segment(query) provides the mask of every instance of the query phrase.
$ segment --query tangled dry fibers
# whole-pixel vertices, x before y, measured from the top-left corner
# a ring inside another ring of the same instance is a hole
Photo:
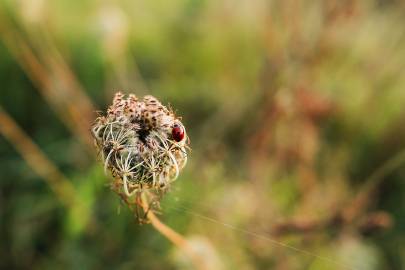
[[[105,171],[109,170],[114,178],[113,189],[130,197],[136,193],[152,189],[160,191],[165,191],[178,176],[181,169],[187,164],[187,146],[188,138],[183,125],[171,110],[162,105],[155,97],[148,95],[141,100],[131,93],[126,99],[122,93],[117,92],[113,100],[113,104],[109,107],[105,116],[99,116],[92,128],[92,134],[98,151],[104,164]]]

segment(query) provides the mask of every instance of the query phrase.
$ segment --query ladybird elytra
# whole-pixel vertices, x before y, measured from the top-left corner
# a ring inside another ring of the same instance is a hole
[[[173,139],[177,142],[179,142],[183,140],[185,134],[184,132],[184,128],[180,125],[176,123],[176,124],[173,125],[172,134]]]

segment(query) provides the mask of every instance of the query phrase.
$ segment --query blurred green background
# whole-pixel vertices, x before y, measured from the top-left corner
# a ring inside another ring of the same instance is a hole
[[[162,220],[189,240],[194,249],[205,258],[201,269],[405,269],[405,3],[399,0],[316,1],[269,1],[259,0],[217,1],[174,0],[170,1],[0,0],[0,146],[0,269],[193,269],[189,259],[149,225],[138,225],[130,212],[108,188],[109,175],[105,175],[93,149],[89,129],[97,110],[105,110],[117,90],[138,95],[152,94],[166,104],[170,104],[182,118],[191,139],[192,150],[187,166],[162,202]],[[304,251],[298,252],[273,241],[278,241]]]

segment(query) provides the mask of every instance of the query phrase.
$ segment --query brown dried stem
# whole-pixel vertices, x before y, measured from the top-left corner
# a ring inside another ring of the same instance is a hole
[[[343,210],[343,214],[344,218],[350,221],[356,217],[369,205],[370,201],[381,183],[385,178],[387,176],[405,164],[405,149],[403,149],[395,155],[389,159],[379,167],[364,181],[365,183],[364,185],[347,207]]]
[[[150,211],[149,207],[149,203],[145,191],[141,195],[141,206],[146,214],[146,217],[153,227],[176,246],[186,254],[187,254],[192,261],[196,269],[205,269],[204,264],[202,259],[192,248],[186,239],[181,235],[175,231],[159,220],[159,218],[155,215],[153,211]]]
[[[94,106],[73,74],[61,56],[54,52],[56,50],[51,48],[46,53],[38,54],[30,45],[26,38],[17,31],[11,31],[16,27],[7,20],[3,18],[0,22],[4,25],[0,29],[0,36],[6,46],[27,75],[57,114],[72,132],[87,146],[90,152],[92,148],[92,140],[88,131],[92,121],[92,115],[95,110]]]
[[[69,208],[73,206],[76,201],[75,191],[73,186],[71,183],[45,155],[42,151],[26,134],[4,110],[0,105],[0,132],[13,146],[17,150],[27,163],[38,175],[42,177],[56,194],[63,204]]]

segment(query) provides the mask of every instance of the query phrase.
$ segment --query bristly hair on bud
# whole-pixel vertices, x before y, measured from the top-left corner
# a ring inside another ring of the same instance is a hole
[[[128,204],[131,200],[136,204],[142,192],[146,191],[150,194],[163,194],[177,177],[187,162],[188,138],[184,126],[171,110],[162,105],[155,97],[148,95],[140,99],[131,93],[127,98],[119,92],[114,95],[113,103],[108,109],[106,115],[99,116],[92,127],[92,133],[96,147],[102,160],[105,171],[109,170],[115,178],[110,187]],[[181,130],[181,136],[178,135]]]

